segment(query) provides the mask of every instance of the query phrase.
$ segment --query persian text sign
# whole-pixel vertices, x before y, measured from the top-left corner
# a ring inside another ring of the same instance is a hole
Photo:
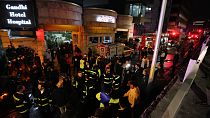
[[[96,17],[96,21],[99,22],[111,23],[115,23],[116,22],[116,18],[112,16],[102,15],[97,15]]]
[[[34,28],[35,26],[34,9],[33,3],[32,0],[13,1],[11,1],[5,0],[2,0],[0,6],[0,17],[1,15],[0,24],[0,28],[7,28],[11,29],[16,28]]]

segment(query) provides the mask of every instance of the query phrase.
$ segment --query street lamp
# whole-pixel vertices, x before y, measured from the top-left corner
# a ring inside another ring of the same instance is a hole
[[[155,46],[153,57],[150,71],[149,79],[148,83],[151,83],[152,82],[154,78],[154,74],[157,60],[159,47],[161,38],[162,30],[164,19],[165,13],[167,2],[167,0],[163,0],[162,2],[161,11],[159,19],[158,31],[157,34]]]

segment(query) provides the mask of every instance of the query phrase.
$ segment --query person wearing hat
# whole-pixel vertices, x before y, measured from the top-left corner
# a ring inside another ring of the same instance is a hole
[[[51,96],[50,90],[45,88],[45,81],[43,80],[39,80],[38,82],[38,86],[37,89],[34,94],[34,98],[35,102],[38,107],[42,117],[45,118],[45,117],[49,117],[50,109],[50,105],[52,101],[50,96]]]

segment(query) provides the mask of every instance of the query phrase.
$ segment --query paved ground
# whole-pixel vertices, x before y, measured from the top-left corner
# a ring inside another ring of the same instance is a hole
[[[184,98],[176,114],[175,118],[210,118],[210,105],[207,105],[207,101],[206,88],[209,83],[210,85],[210,78],[206,77],[209,73],[210,69],[210,49],[209,49],[205,58],[199,69],[194,82],[191,87],[189,91]],[[161,101],[160,101],[155,109],[150,115],[151,115],[151,118],[161,118],[163,114],[166,110],[171,101],[174,97],[182,84],[178,79],[174,85],[170,89]],[[180,74],[179,75],[181,78],[185,76],[181,74]],[[202,65],[204,65],[208,68],[203,68]],[[183,70],[187,70],[185,69],[183,68]],[[205,71],[205,75],[204,73]]]
[[[208,71],[209,73],[209,70],[205,70],[203,71],[200,66],[200,68],[198,72],[194,82],[195,82],[191,87],[191,88],[188,93],[184,98],[184,100],[183,100],[179,110],[176,115],[176,118],[210,118],[210,104],[208,105],[206,104],[207,100],[207,94],[206,96],[207,91],[206,86],[207,88],[207,84],[209,84],[209,82],[210,76],[208,79],[204,73],[204,71]],[[208,50],[208,53],[204,59],[205,62],[206,60],[209,64],[210,62],[210,50]],[[210,92],[209,90],[208,94]]]

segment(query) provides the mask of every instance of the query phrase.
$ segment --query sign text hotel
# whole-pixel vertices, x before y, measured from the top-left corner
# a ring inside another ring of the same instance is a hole
[[[37,28],[36,27],[35,11],[34,0],[0,0],[1,1],[0,6],[0,17],[1,15],[0,22],[0,29],[9,29],[20,30],[18,29],[25,30]]]
[[[28,10],[27,5],[21,4],[20,4],[16,6],[14,6],[10,4],[6,4],[6,6],[5,6],[9,13],[10,18],[6,19],[8,24],[16,24],[20,26],[23,24],[26,25],[31,25],[31,21],[30,19],[25,19],[26,18],[27,18],[26,11]],[[23,19],[20,18],[25,18]]]

